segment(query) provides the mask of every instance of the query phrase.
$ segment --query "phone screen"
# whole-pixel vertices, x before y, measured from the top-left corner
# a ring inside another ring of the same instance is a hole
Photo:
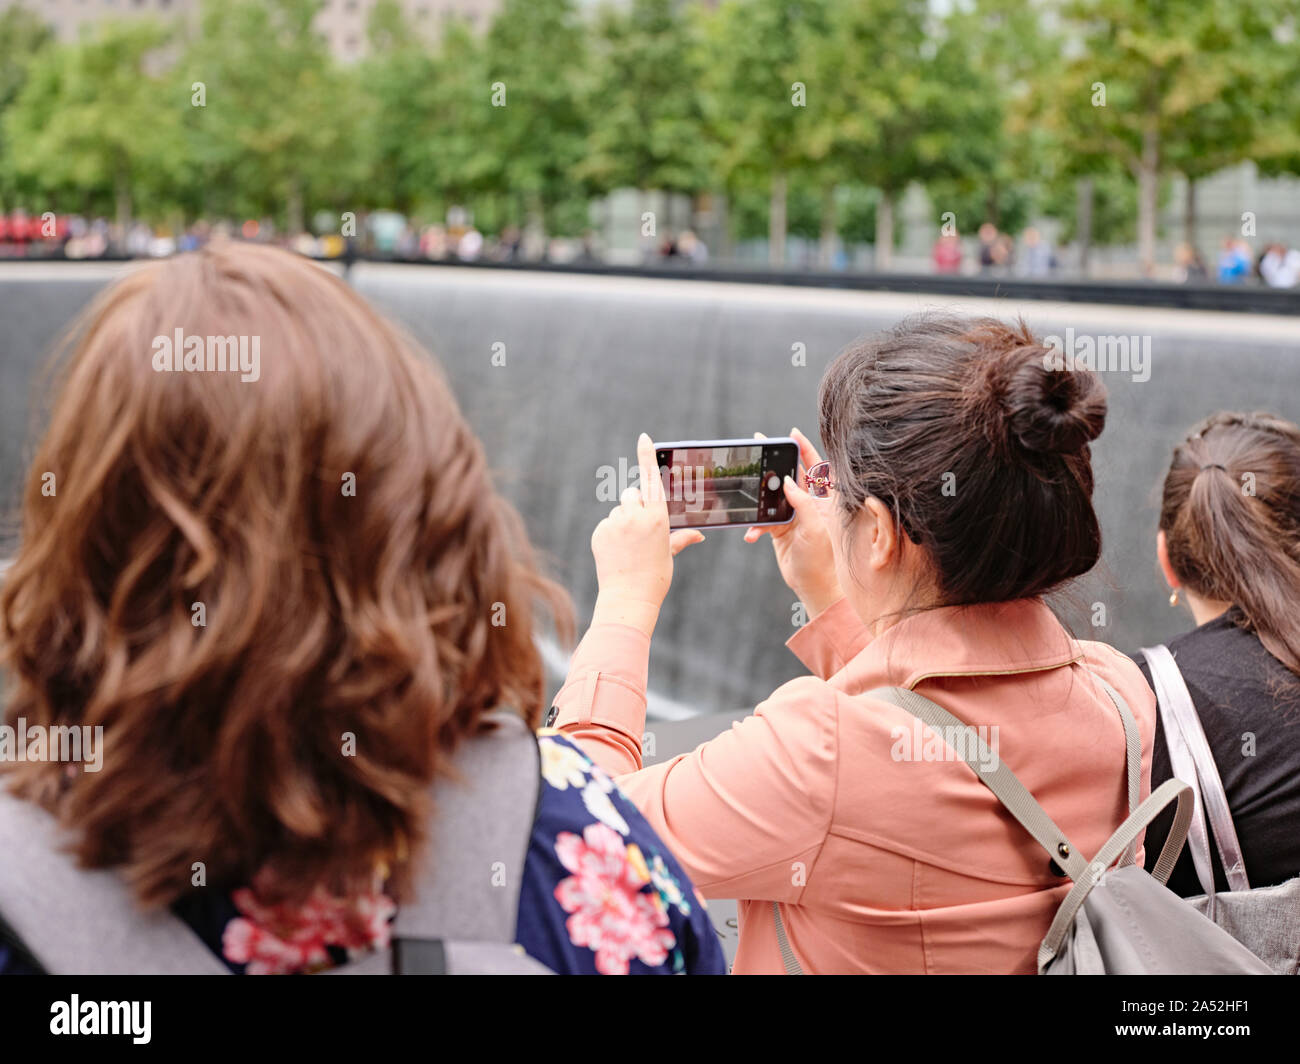
[[[793,518],[793,510],[784,494],[783,478],[797,473],[798,445],[793,439],[693,441],[657,445],[656,450],[672,528],[743,526],[786,523]]]

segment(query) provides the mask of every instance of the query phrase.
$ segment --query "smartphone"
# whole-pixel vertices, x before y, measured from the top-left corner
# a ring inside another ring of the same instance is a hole
[[[782,524],[793,520],[793,508],[784,495],[784,476],[797,477],[799,454],[797,441],[787,437],[756,439],[687,441],[656,444],[656,456],[668,505],[670,528],[723,527]]]

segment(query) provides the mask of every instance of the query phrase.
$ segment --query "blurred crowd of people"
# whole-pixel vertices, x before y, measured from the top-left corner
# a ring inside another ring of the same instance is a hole
[[[1060,265],[1052,245],[1037,228],[1029,227],[1023,231],[1019,243],[1008,233],[1000,232],[994,224],[987,222],[979,227],[974,263],[980,274],[998,276],[1047,277],[1054,273]],[[943,274],[960,274],[966,271],[966,251],[961,237],[955,232],[945,232],[940,235],[932,250],[933,272]]]
[[[1266,243],[1257,255],[1253,253],[1250,245],[1243,237],[1225,236],[1217,265],[1217,278],[1220,284],[1241,284],[1256,279],[1271,288],[1294,288],[1300,281],[1300,249],[1290,248],[1279,242]],[[1194,249],[1185,244],[1178,248],[1180,269],[1185,271],[1184,281],[1208,281],[1208,271],[1204,262]]]
[[[390,211],[371,212],[344,224],[337,215],[316,217],[313,232],[286,233],[268,219],[240,223],[200,221],[178,231],[136,220],[121,232],[109,219],[71,215],[30,215],[20,210],[0,215],[0,258],[158,258],[203,247],[214,237],[227,236],[284,247],[316,259],[386,258],[402,261],[583,264],[609,261],[596,232],[589,230],[578,238],[548,237],[537,228],[508,225],[494,235],[479,230],[463,211],[452,210],[445,221],[428,223]],[[1047,236],[1035,226],[1026,227],[1017,239],[988,221],[979,227],[973,249],[955,232],[942,232],[931,248],[931,267],[936,274],[1047,278],[1062,272],[1062,257]],[[1179,284],[1260,285],[1276,289],[1300,288],[1300,248],[1272,240],[1255,251],[1242,236],[1225,236],[1213,273],[1199,250],[1186,241],[1175,246],[1170,277]],[[703,265],[711,260],[708,246],[691,228],[644,237],[638,251],[645,265]]]
[[[933,246],[931,258],[934,273],[959,274],[976,271],[982,275],[1040,278],[1051,276],[1060,269],[1061,263],[1049,240],[1035,227],[1025,228],[1018,241],[991,223],[985,223],[978,229],[978,242],[968,269],[967,251],[961,236],[954,232],[942,233]],[[1257,255],[1244,238],[1230,235],[1223,239],[1222,248],[1213,278],[1202,254],[1190,243],[1180,243],[1174,249],[1172,279],[1179,284],[1241,284],[1256,283],[1270,288],[1287,289],[1300,286],[1300,249],[1275,241],[1264,244]]]

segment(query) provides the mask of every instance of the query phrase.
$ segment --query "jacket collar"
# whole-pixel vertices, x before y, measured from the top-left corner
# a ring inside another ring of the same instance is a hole
[[[1083,658],[1083,647],[1069,634],[1042,599],[1031,598],[999,603],[941,607],[909,615],[869,642],[837,676],[838,685],[849,691],[861,691],[884,683],[911,688],[926,679],[936,677],[1019,674],[1064,667]]]

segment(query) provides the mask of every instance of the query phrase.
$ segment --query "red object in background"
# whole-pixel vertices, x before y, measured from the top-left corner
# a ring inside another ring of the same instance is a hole
[[[948,236],[943,236],[934,245],[932,255],[933,265],[936,273],[956,273],[960,271],[963,255],[963,249],[959,238]]]
[[[44,215],[26,215],[20,212],[15,212],[11,215],[0,214],[0,243],[19,243],[49,241],[63,241],[67,239],[70,231],[68,215],[55,215],[51,232]]]

